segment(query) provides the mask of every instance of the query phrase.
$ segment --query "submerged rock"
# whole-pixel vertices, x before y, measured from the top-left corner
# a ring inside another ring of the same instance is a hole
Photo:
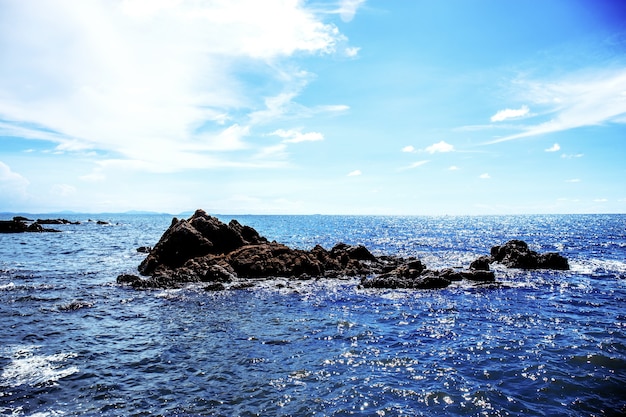
[[[290,248],[277,242],[270,242],[251,227],[242,225],[235,220],[226,224],[198,209],[189,219],[173,219],[171,224],[153,248],[144,247],[148,254],[138,267],[139,273],[147,278],[125,274],[119,276],[117,282],[137,288],[167,288],[178,287],[190,283],[206,283],[205,289],[215,291],[230,288],[249,288],[254,280],[273,278],[310,279],[349,277],[360,277],[363,288],[394,288],[433,289],[444,288],[454,281],[468,280],[478,282],[493,282],[496,276],[489,269],[489,262],[473,263],[470,269],[444,269],[440,271],[428,270],[420,260],[413,257],[375,256],[365,246],[340,243],[328,250],[317,244],[311,251]]]

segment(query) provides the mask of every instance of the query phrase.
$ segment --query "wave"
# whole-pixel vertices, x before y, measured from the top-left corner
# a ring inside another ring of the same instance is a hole
[[[38,386],[54,384],[59,380],[79,372],[79,368],[75,366],[64,366],[68,360],[77,356],[77,354],[70,352],[61,353],[49,355],[37,354],[41,347],[34,345],[28,345],[24,346],[17,346],[7,347],[0,350],[2,356],[9,355],[9,363],[4,368],[0,377],[2,381],[0,385],[13,388],[25,385],[30,386]]]

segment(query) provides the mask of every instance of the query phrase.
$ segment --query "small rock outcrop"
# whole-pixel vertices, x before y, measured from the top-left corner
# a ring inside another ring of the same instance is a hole
[[[148,254],[138,267],[139,273],[147,278],[126,274],[118,276],[118,282],[137,288],[164,288],[179,287],[188,283],[204,283],[207,290],[215,291],[228,288],[225,284],[231,284],[229,288],[247,288],[256,280],[278,277],[303,280],[317,278],[361,277],[362,288],[400,288],[427,289],[444,288],[454,281],[464,280],[490,282],[495,280],[494,273],[486,269],[445,269],[440,271],[428,270],[420,260],[413,257],[375,256],[365,246],[340,243],[328,250],[319,245],[310,250],[293,249],[276,242],[270,242],[251,227],[242,225],[235,220],[226,224],[198,209],[189,219],[173,219],[171,224],[153,248],[143,247]]]
[[[64,219],[58,218],[60,219],[38,219],[37,218],[36,223],[43,225],[55,225],[68,224],[77,225],[81,223],[78,221],[73,222],[66,219]]]
[[[530,250],[526,242],[519,240],[511,240],[500,246],[492,246],[491,251],[490,263],[496,262],[504,265],[509,268],[532,269],[542,269],[569,270],[569,264],[567,259],[560,254],[552,252],[540,254],[535,251]],[[478,259],[474,262],[480,261]]]

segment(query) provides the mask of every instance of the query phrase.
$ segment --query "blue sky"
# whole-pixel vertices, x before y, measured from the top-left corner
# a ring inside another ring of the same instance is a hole
[[[476,0],[472,1],[340,0],[335,1],[251,0],[215,1],[151,0],[98,1],[42,0],[35,2],[0,0],[0,211],[49,212],[63,210],[90,212],[146,210],[174,213],[202,208],[212,213],[375,214],[430,214],[626,213],[626,3],[603,0]]]

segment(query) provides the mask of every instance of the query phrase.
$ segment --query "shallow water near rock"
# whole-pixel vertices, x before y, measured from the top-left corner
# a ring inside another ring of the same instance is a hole
[[[63,233],[0,235],[0,315],[4,332],[0,344],[0,415],[22,416],[263,415],[459,415],[619,415],[626,412],[626,309],[626,215],[572,216],[399,217],[371,216],[217,216],[224,221],[234,218],[268,238],[296,248],[311,249],[316,243],[330,249],[337,242],[366,245],[375,255],[417,256],[430,268],[464,265],[510,239],[524,239],[537,252],[558,251],[570,259],[570,271],[525,271],[495,267],[498,285],[455,284],[443,290],[361,290],[356,279],[295,281],[277,278],[244,290],[209,292],[193,286],[177,290],[136,291],[114,283],[120,273],[133,273],[146,255],[135,248],[154,245],[173,218],[165,215],[107,215],[108,226],[86,221],[89,215],[71,215],[67,219],[83,221],[80,225],[57,225]]]

